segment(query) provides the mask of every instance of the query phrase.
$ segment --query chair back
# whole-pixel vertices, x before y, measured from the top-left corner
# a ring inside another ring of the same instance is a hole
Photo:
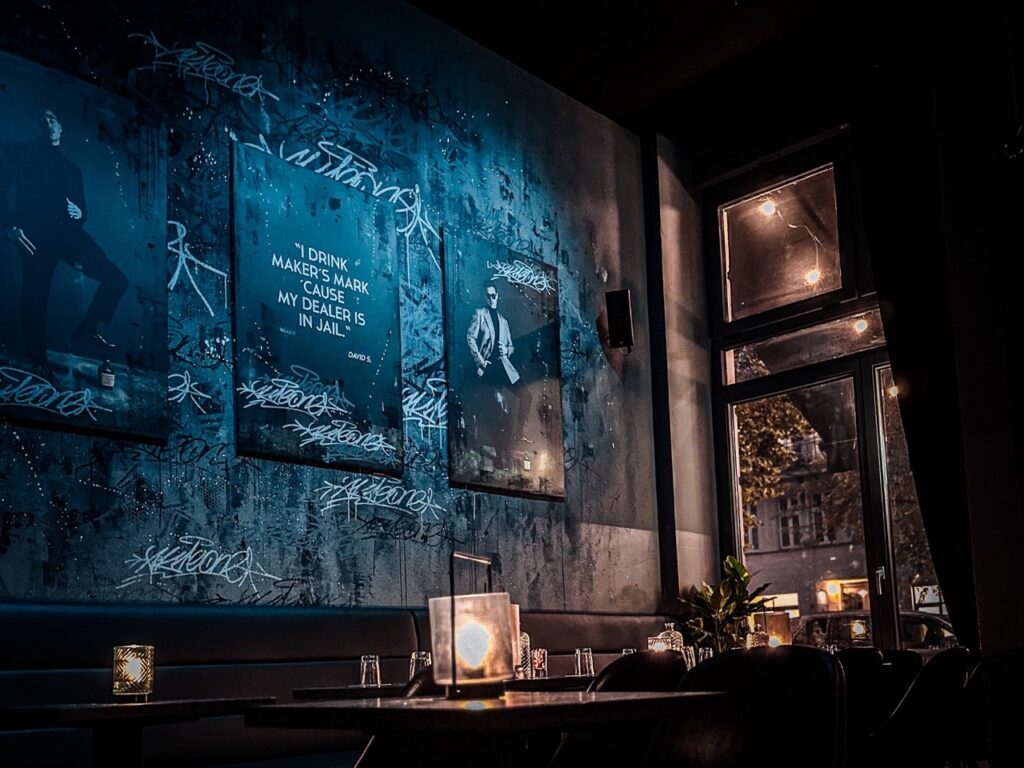
[[[683,655],[675,651],[643,651],[620,657],[608,665],[596,676],[588,687],[589,692],[611,691],[616,692],[655,692],[674,691],[688,670]]]
[[[790,768],[826,768],[844,765],[845,755],[846,692],[843,668],[832,654],[803,645],[728,651],[698,664],[682,679],[679,691],[725,691],[728,695],[728,706],[711,716],[675,722],[666,721],[655,740],[651,755],[652,764],[664,760],[675,766],[690,768],[770,764],[777,759]],[[801,736],[799,750],[782,746],[797,727]]]
[[[623,722],[596,727],[574,729],[565,734],[548,764],[560,768],[590,768],[601,765],[640,765],[657,727],[657,722]],[[596,676],[588,687],[588,692],[664,692],[676,690],[687,669],[685,659],[681,653],[674,651],[642,651],[615,659]]]
[[[870,738],[863,764],[874,766],[892,766],[908,764],[923,766],[942,766],[955,750],[958,705],[961,699],[972,662],[968,648],[957,647],[944,650],[932,657],[924,666],[893,713]]]
[[[403,689],[400,695],[403,698],[410,698],[420,696],[441,696],[445,694],[444,688],[434,681],[433,674],[432,665],[429,665],[419,670],[409,681]]]
[[[881,702],[885,686],[882,651],[874,647],[851,647],[837,651],[836,656],[843,668],[847,693],[847,746],[850,754],[854,754],[862,748],[871,732],[881,725],[891,713]]]

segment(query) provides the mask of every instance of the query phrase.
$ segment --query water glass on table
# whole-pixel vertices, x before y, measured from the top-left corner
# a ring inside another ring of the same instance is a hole
[[[419,672],[427,667],[431,666],[432,662],[431,653],[428,651],[416,651],[411,654],[409,666],[409,677],[410,681]]]
[[[682,647],[682,652],[687,669],[688,671],[697,665],[697,659],[696,650],[694,646],[690,645],[686,645]]]
[[[361,655],[360,662],[360,685],[364,687],[381,686],[380,665],[379,656],[375,654]]]
[[[705,661],[712,658],[714,652],[712,648],[708,647],[700,647],[697,651],[697,659],[698,663]]]
[[[595,673],[594,668],[593,654],[591,648],[575,648],[575,659],[574,674],[577,676],[593,677]]]

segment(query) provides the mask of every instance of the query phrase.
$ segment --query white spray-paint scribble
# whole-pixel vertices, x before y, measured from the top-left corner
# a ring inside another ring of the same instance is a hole
[[[381,477],[355,476],[336,482],[327,482],[317,490],[324,510],[345,509],[348,520],[358,519],[360,508],[367,507],[389,510],[403,514],[418,517],[421,521],[426,514],[432,515],[434,519],[439,519],[439,514],[444,509],[435,503],[432,489],[407,488],[394,479]]]
[[[131,572],[117,587],[121,589],[146,581],[151,584],[161,579],[206,576],[221,578],[235,586],[247,585],[254,593],[259,594],[255,580],[257,578],[279,581],[280,577],[270,574],[256,562],[252,550],[246,547],[233,552],[221,552],[212,540],[200,536],[184,535],[179,537],[176,544],[159,548],[152,544],[143,552],[135,555],[124,561]]]
[[[75,417],[85,414],[96,422],[98,412],[111,412],[110,408],[103,407],[95,401],[93,392],[89,389],[71,390],[61,390],[40,375],[9,366],[0,367],[0,406],[21,407],[35,409],[65,417]]]
[[[284,426],[284,428],[297,433],[300,439],[299,446],[314,445],[325,448],[356,448],[368,454],[382,453],[391,457],[395,452],[395,446],[387,442],[383,434],[363,431],[355,423],[337,418],[325,424],[314,421],[304,424],[297,419],[293,422]]]
[[[379,180],[380,169],[373,163],[347,148],[327,140],[318,141],[315,149],[305,148],[286,153],[283,139],[276,153],[271,149],[263,135],[259,134],[258,143],[243,142],[243,145],[279,158],[352,188],[364,191],[376,198],[384,199],[394,206],[397,215],[401,218],[397,230],[408,242],[415,237],[419,237],[435,264],[440,269],[435,243],[440,242],[440,235],[429,219],[425,210],[419,186],[405,187]]]
[[[190,246],[186,241],[187,229],[185,225],[178,221],[168,220],[168,226],[175,228],[175,236],[169,240],[167,245],[168,253],[174,256],[176,260],[176,266],[168,285],[168,290],[174,290],[183,272],[189,281],[210,315],[214,317],[214,311],[196,281],[193,269],[201,269],[220,277],[223,283],[224,307],[227,308],[228,286],[228,277],[226,272],[208,265],[193,255]]]
[[[515,260],[511,263],[500,261],[487,263],[487,268],[493,270],[492,280],[504,279],[511,283],[530,288],[539,293],[549,293],[554,291],[557,286],[553,278],[541,270],[520,260]]]
[[[421,436],[437,431],[440,440],[447,427],[447,387],[444,377],[432,377],[427,380],[423,389],[406,385],[403,390],[403,405],[404,421],[419,427]]]
[[[346,415],[352,412],[353,404],[341,391],[339,382],[323,382],[316,372],[294,364],[289,368],[294,378],[284,375],[269,377],[259,377],[249,382],[243,382],[237,390],[247,401],[244,408],[256,407],[268,409],[295,411],[316,418],[325,415]]]
[[[211,395],[203,392],[193,380],[189,371],[185,370],[180,373],[173,373],[168,375],[168,402],[175,403],[183,403],[187,397],[200,412],[205,414],[206,410],[203,406],[203,400],[211,400]]]
[[[154,50],[152,64],[139,68],[155,70],[162,68],[174,70],[180,78],[192,77],[203,81],[207,100],[209,102],[209,83],[216,84],[245,98],[258,98],[262,103],[267,97],[279,102],[279,97],[264,87],[262,76],[242,73],[234,71],[235,60],[226,53],[207,43],[198,41],[189,47],[167,46],[160,42],[153,32],[129,34],[129,38],[140,39]]]

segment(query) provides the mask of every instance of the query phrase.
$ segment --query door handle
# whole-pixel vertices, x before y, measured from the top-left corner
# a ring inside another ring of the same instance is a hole
[[[883,596],[883,583],[886,577],[886,571],[885,566],[879,566],[875,571],[876,592],[878,596]]]

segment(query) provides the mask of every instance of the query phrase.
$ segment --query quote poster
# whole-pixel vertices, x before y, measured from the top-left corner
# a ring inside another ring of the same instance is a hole
[[[167,383],[166,152],[162,131],[140,115],[133,103],[94,86],[8,54],[0,53],[0,376],[0,417],[159,441],[167,439]]]
[[[559,303],[557,268],[492,243],[472,238],[457,242],[448,238],[445,249],[445,303],[449,376],[449,455],[451,484],[457,486],[558,499],[565,498],[561,388]]]
[[[399,474],[402,467],[401,365],[398,244],[393,214],[388,205],[361,191],[318,176],[267,154],[235,145],[233,159],[233,202],[235,263],[236,427],[239,451],[255,455],[314,464]]]

